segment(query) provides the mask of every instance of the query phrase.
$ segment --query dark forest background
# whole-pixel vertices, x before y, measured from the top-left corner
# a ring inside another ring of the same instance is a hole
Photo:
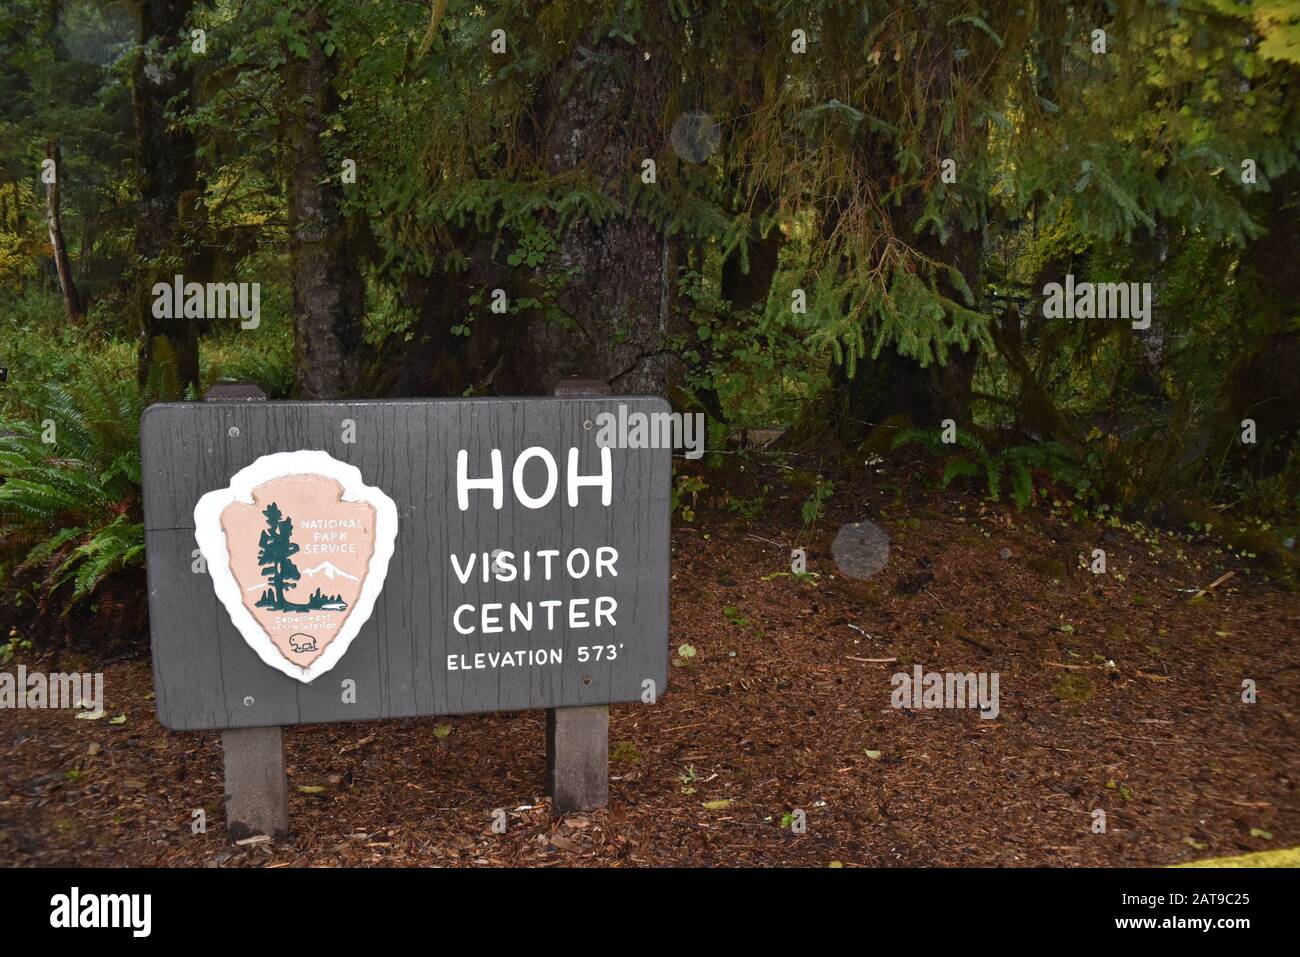
[[[708,416],[710,456],[677,469],[678,521],[734,454],[780,457],[812,523],[844,473],[906,445],[930,449],[935,483],[962,482],[1024,510],[1047,500],[1102,520],[1137,517],[1212,535],[1291,582],[1300,505],[1300,98],[1300,2],[776,2],[373,2],[8,0],[0,12],[0,367],[0,531],[5,597],[56,617],[138,582],[143,561],[137,419],[147,402],[199,397],[216,380],[256,380],[272,398],[545,395],[563,375],[602,377],[619,393],[655,393]],[[1043,317],[1043,286],[1069,275],[1079,282],[1151,282],[1155,305],[1148,330],[1119,319]],[[154,319],[152,285],[179,273],[188,281],[260,283],[261,321]]]

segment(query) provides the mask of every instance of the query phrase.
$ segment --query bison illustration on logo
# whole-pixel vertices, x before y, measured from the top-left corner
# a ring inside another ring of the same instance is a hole
[[[316,641],[315,637],[299,633],[290,636],[289,641],[292,650],[297,653],[303,653],[317,650]]]

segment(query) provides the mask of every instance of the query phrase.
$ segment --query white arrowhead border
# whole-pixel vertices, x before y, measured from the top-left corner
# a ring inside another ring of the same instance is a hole
[[[264,663],[301,682],[309,683],[335,666],[369,618],[382,589],[395,546],[398,520],[396,503],[380,489],[365,484],[359,469],[317,449],[266,454],[233,475],[227,487],[203,494],[194,509],[195,537],[213,582],[215,593],[226,609],[236,629]],[[336,479],[343,487],[342,502],[367,502],[376,512],[375,544],[360,595],[337,635],[325,649],[323,654],[306,667],[295,665],[281,654],[266,631],[244,605],[240,588],[230,568],[230,558],[219,516],[235,500],[254,505],[252,490],[272,479],[298,475],[315,475]]]

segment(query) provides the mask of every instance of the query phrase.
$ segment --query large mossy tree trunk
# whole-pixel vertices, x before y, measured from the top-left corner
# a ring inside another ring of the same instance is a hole
[[[1297,434],[1300,404],[1300,332],[1294,322],[1300,300],[1300,270],[1296,263],[1300,240],[1300,173],[1292,172],[1275,180],[1267,198],[1267,210],[1259,217],[1266,231],[1250,243],[1241,256],[1238,282],[1243,291],[1243,311],[1252,317],[1252,324],[1264,331],[1258,340],[1259,347],[1235,361],[1226,378],[1226,402],[1217,427],[1222,435],[1239,436],[1244,418],[1253,419],[1266,460],[1259,467],[1265,475],[1285,466],[1289,448],[1283,437]],[[1241,447],[1241,454],[1255,454],[1253,450]]]
[[[557,380],[570,374],[605,378],[619,394],[666,394],[674,373],[667,341],[676,320],[674,275],[678,249],[657,225],[632,208],[631,197],[646,158],[662,160],[667,58],[645,56],[640,47],[608,36],[591,50],[580,48],[549,77],[536,103],[533,145],[545,170],[554,177],[596,178],[601,189],[624,205],[624,211],[598,222],[582,217],[558,236],[558,246],[532,274],[536,281],[550,275],[564,275],[563,287],[543,293],[565,315],[563,319],[532,314],[513,339],[494,378],[496,391],[519,394],[550,394]]]
[[[179,65],[165,66],[162,59],[184,42],[185,21],[193,5],[192,0],[141,0],[139,38],[142,49],[133,70],[133,103],[136,137],[136,159],[140,198],[134,234],[135,253],[139,264],[134,280],[133,306],[142,328],[137,377],[143,385],[156,362],[174,367],[175,383],[181,388],[199,384],[199,331],[197,320],[182,317],[158,318],[153,315],[153,285],[160,280],[171,283],[174,275],[183,274],[187,281],[207,279],[195,272],[198,263],[192,256],[186,234],[193,231],[197,188],[197,170],[194,135],[182,126],[168,122],[168,102],[187,95],[193,85],[191,73]],[[156,51],[145,46],[156,40]]]
[[[306,57],[289,56],[285,80],[289,117],[286,139],[289,201],[289,239],[294,327],[296,396],[302,399],[350,397],[358,393],[364,343],[365,285],[347,223],[342,214],[341,169],[332,167],[321,136],[339,103],[334,85],[336,62],[323,48],[320,37],[328,30],[328,15],[319,4],[309,8],[304,24],[308,45]]]

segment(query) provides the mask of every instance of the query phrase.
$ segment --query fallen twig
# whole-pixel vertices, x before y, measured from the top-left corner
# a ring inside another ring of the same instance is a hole
[[[1229,571],[1208,585],[1200,589],[1190,596],[1188,600],[1191,601],[1199,598],[1223,583],[1235,576],[1235,571]]]
[[[344,746],[339,752],[340,755],[349,753],[358,749],[369,743],[375,739],[377,734],[373,733],[355,742]]]

